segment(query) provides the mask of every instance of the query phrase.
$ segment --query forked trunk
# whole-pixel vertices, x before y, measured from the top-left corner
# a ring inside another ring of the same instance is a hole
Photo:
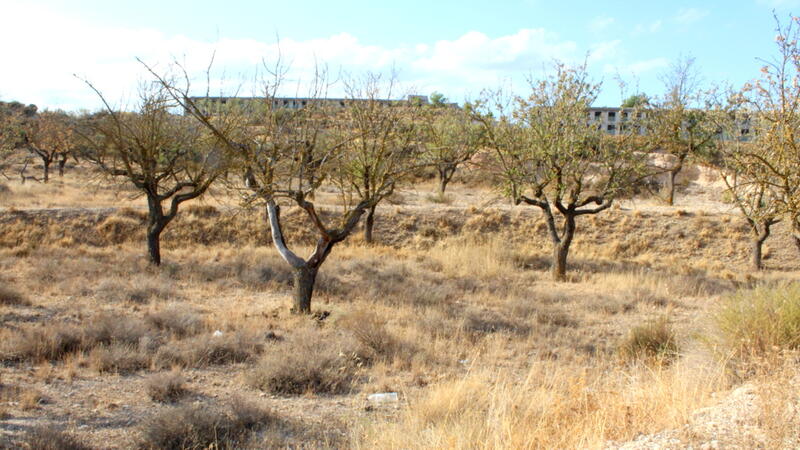
[[[373,206],[368,209],[368,212],[365,220],[364,231],[364,239],[366,243],[371,244],[373,243],[373,237],[374,219],[376,206]]]
[[[291,310],[293,314],[310,314],[311,310],[311,303],[318,267],[313,267],[306,265],[302,267],[295,268],[293,273],[294,283],[294,297],[293,306]]]

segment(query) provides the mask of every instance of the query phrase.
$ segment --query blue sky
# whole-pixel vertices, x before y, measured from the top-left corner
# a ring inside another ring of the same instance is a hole
[[[162,68],[175,58],[184,61],[197,87],[204,82],[203,72],[213,52],[217,52],[211,86],[214,93],[249,92],[254,69],[262,60],[273,61],[279,51],[291,65],[285,95],[301,93],[315,62],[325,63],[332,72],[388,71],[395,66],[404,90],[425,94],[438,90],[456,102],[476,97],[482,88],[510,84],[517,93],[524,93],[526,74],[538,76],[553,59],[581,62],[588,52],[590,73],[604,85],[597,105],[617,105],[621,99],[615,73],[648,94],[658,94],[663,89],[658,77],[680,56],[693,56],[704,80],[739,85],[759,74],[757,57],[768,58],[774,54],[775,23],[772,11],[785,21],[793,10],[800,15],[800,0],[663,1],[653,5],[644,2],[521,0],[490,3],[483,1],[348,1],[239,1],[217,2],[195,1],[3,0],[0,9],[4,24],[0,29],[0,98],[71,110],[98,108],[98,99],[73,73],[92,81],[115,103],[123,104],[134,95],[139,80],[148,79],[135,57]],[[330,95],[341,95],[341,86],[332,86]]]

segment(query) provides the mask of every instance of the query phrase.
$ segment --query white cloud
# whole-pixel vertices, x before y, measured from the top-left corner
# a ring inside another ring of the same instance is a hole
[[[532,70],[538,69],[556,59],[568,62],[581,62],[586,54],[576,43],[542,28],[520,30],[512,34],[492,37],[478,31],[470,31],[455,39],[390,48],[368,44],[347,33],[303,41],[283,39],[278,43],[247,39],[223,38],[215,42],[206,42],[179,35],[170,35],[156,30],[136,28],[115,28],[93,23],[82,17],[57,12],[17,0],[3,0],[11,3],[4,7],[4,25],[0,30],[0,60],[8,63],[0,73],[0,96],[5,100],[17,100],[49,107],[66,109],[97,108],[100,104],[96,96],[75,74],[90,80],[114,103],[124,102],[124,95],[134,94],[138,81],[150,79],[144,67],[136,61],[137,57],[163,71],[174,58],[181,61],[195,80],[195,86],[205,88],[205,70],[213,53],[215,58],[212,94],[254,94],[251,82],[255,69],[264,61],[273,61],[279,56],[292,67],[287,77],[288,95],[303,93],[297,89],[318,62],[325,64],[334,72],[340,69],[355,73],[366,70],[385,71],[397,66],[402,81],[422,94],[437,90],[457,100],[468,93],[477,94],[483,87],[491,87],[511,78],[521,79]],[[594,65],[613,64],[620,66],[626,64],[620,40],[590,44],[590,62]],[[341,88],[337,88],[329,95],[341,95]],[[36,29],[29,27],[35,17]]]
[[[675,20],[679,23],[683,25],[687,25],[698,21],[704,18],[711,13],[707,10],[703,10],[695,8],[681,8],[675,17]]]
[[[589,26],[590,31],[595,32],[601,32],[609,27],[614,24],[615,18],[604,15],[596,17],[590,21]]]
[[[632,32],[632,36],[637,36],[642,35],[648,33],[656,33],[661,30],[663,22],[660,20],[656,20],[648,24],[637,24],[634,28]]]

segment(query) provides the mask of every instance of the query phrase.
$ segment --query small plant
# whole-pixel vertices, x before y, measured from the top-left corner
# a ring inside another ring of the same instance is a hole
[[[165,403],[174,403],[186,396],[189,392],[185,386],[185,379],[180,371],[174,370],[173,371],[153,375],[146,381],[146,386],[149,397],[156,402]]]
[[[4,305],[7,306],[28,306],[32,303],[22,294],[15,290],[7,286],[0,286],[0,306]]]
[[[263,352],[263,344],[256,335],[244,332],[225,332],[221,336],[201,335],[160,347],[155,357],[157,367],[170,367],[176,365],[183,367],[203,367],[211,365],[223,365],[248,361]]]
[[[310,328],[297,331],[286,340],[275,344],[267,350],[259,363],[248,375],[248,383],[256,388],[278,394],[303,394],[309,392],[317,393],[340,394],[349,392],[356,375],[356,371],[361,360],[356,342],[344,335],[328,333]]]
[[[774,351],[785,350],[792,350],[800,348],[800,284],[791,284],[771,288],[763,287],[736,293],[727,297],[713,316],[720,334],[721,346],[735,358],[745,360],[756,357],[760,357]]]
[[[91,448],[76,437],[70,434],[66,433],[51,425],[52,426],[41,426],[33,428],[25,433],[20,443],[22,448],[33,450],[90,450]]]
[[[633,328],[618,349],[621,358],[626,361],[645,360],[663,362],[669,362],[678,354],[679,348],[674,330],[665,316],[659,319],[650,321],[640,326]]]
[[[215,405],[192,405],[171,407],[145,420],[141,428],[141,447],[149,449],[201,449],[205,448],[226,449],[242,448],[249,438],[251,433],[265,427],[275,420],[269,412],[256,406],[237,401],[225,409]]]
[[[166,308],[158,311],[147,313],[144,318],[147,323],[154,328],[166,331],[170,333],[175,337],[179,339],[189,336],[195,335],[202,331],[203,327],[202,317],[196,312],[179,305],[171,305]]]

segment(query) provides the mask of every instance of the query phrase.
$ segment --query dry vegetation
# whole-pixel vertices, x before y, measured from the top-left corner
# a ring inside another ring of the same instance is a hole
[[[105,198],[79,200],[68,193],[84,176],[78,172],[45,186],[59,192],[31,193],[26,209],[17,183],[9,182],[14,202],[0,216],[0,447],[61,448],[598,448],[623,446],[640,436],[670,431],[675,442],[690,444],[717,438],[721,444],[748,442],[769,447],[796,446],[797,418],[786,403],[796,401],[794,356],[799,326],[796,250],[780,227],[765,253],[768,273],[749,274],[749,233],[742,218],[732,213],[696,213],[684,206],[656,208],[630,202],[580,223],[568,283],[553,283],[548,272],[550,249],[541,215],[493,201],[494,193],[454,183],[445,204],[427,196],[433,185],[402,193],[380,208],[373,247],[351,238],[333,253],[319,274],[312,317],[290,315],[291,271],[271,247],[262,211],[232,211],[222,196],[200,206],[188,206],[164,236],[165,265],[153,269],[142,252],[144,214],[134,201],[109,210]],[[753,385],[756,433],[745,427],[714,438],[684,430],[699,409],[717,404],[731,388]],[[302,213],[284,211],[288,238],[312,248],[314,236],[304,234]],[[367,401],[369,393],[398,392],[399,403]]]

